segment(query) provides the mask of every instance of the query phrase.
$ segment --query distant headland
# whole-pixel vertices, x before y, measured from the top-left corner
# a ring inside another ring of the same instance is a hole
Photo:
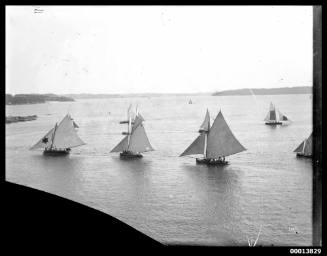
[[[19,122],[32,121],[37,119],[37,115],[33,115],[31,116],[10,116],[6,117],[6,124],[14,123]]]
[[[263,88],[252,88],[254,89],[247,88],[245,89],[227,90],[213,93],[212,95],[215,96],[222,96],[243,95],[271,95],[292,94],[311,94],[312,92],[312,87],[310,86],[303,86],[301,87],[291,87],[271,88],[267,89]]]
[[[74,101],[74,99],[70,97],[63,96],[59,96],[55,94],[15,94],[17,95],[6,94],[6,105],[10,105],[27,104],[33,104],[44,103],[48,101],[59,101],[63,102],[70,101]]]
[[[115,98],[120,98],[139,97],[143,97],[147,98],[151,97],[172,96],[187,96],[206,95],[210,95],[213,93],[207,92],[204,93],[202,92],[198,93],[131,93],[111,94],[99,94],[87,93],[67,94],[63,94],[64,96],[71,97],[75,99],[94,99]]]

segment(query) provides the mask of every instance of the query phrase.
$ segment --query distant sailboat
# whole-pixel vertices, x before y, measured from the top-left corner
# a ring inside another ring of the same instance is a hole
[[[284,122],[290,121],[287,117],[278,110],[278,111],[276,109],[273,103],[271,101],[270,106],[270,108],[268,113],[267,114],[266,118],[264,120],[266,125],[280,125]],[[278,114],[276,113],[278,112]]]
[[[56,123],[54,128],[53,128],[34,145],[29,149],[32,150],[44,148],[44,155],[64,155],[69,154],[72,148],[87,144],[81,140],[77,134],[74,128],[74,123],[70,115],[68,113],[59,124]]]
[[[128,132],[122,132],[123,135],[126,135],[121,142],[112,149],[111,152],[121,152],[119,157],[125,159],[134,158],[139,158],[143,157],[141,153],[144,152],[152,151],[154,150],[150,143],[145,131],[143,124],[144,119],[137,110],[135,116],[132,120],[132,114],[129,112],[130,108],[129,106],[128,115],[128,121],[121,121],[120,124],[128,123]]]
[[[205,156],[202,158],[196,158],[196,163],[202,164],[213,165],[223,165],[229,163],[225,159],[226,156],[232,155],[246,150],[234,136],[220,111],[219,112],[213,124],[210,129],[210,117],[208,109],[206,115],[204,121],[200,127],[199,132],[200,134],[193,142],[180,156],[193,155],[198,154],[202,154]]]
[[[311,135],[302,142],[293,152],[296,152],[298,157],[306,157],[311,158],[312,156],[312,132]]]
[[[188,103],[189,104],[193,104],[192,100],[190,99]]]

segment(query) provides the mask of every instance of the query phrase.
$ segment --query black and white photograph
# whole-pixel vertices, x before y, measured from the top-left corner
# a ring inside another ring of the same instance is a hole
[[[314,252],[296,251],[321,245],[321,181],[320,176],[322,160],[317,154],[321,149],[320,111],[321,65],[321,7],[309,5],[228,6],[222,5],[102,5],[78,5],[74,6],[54,5],[5,5],[5,181],[87,207],[113,218],[162,246],[247,247],[291,247],[289,253],[322,253],[320,248]]]

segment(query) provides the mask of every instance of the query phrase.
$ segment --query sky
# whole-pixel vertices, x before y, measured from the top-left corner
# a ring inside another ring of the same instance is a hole
[[[82,93],[202,93],[245,88],[268,88],[302,86],[312,86],[313,11],[311,6],[6,6],[6,93],[54,93],[59,94]]]

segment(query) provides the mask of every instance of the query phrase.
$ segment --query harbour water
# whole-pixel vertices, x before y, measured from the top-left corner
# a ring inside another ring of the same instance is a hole
[[[261,234],[257,245],[270,246],[292,245],[302,246],[311,245],[312,235],[312,170],[311,161],[307,159],[298,159],[292,151],[312,132],[312,101],[309,94],[297,95],[229,96],[211,96],[207,95],[191,96],[144,96],[101,99],[78,99],[74,102],[51,102],[42,104],[6,106],[6,115],[38,115],[35,121],[6,124],[6,180],[12,182],[55,194],[92,207],[109,214],[121,220],[162,243],[169,243],[232,246],[247,245],[247,238],[255,239],[261,226]],[[197,131],[204,118],[208,107],[212,123],[220,109],[235,136],[247,150],[229,157],[230,165],[223,167],[209,167],[195,164],[195,157],[178,157],[198,135]],[[68,113],[69,112],[79,126],[78,134],[88,144],[74,149],[68,157],[44,157],[41,151],[27,150]],[[155,151],[144,153],[142,159],[127,161],[119,160],[119,153],[108,153],[124,136],[120,134],[128,128],[118,122],[126,119],[126,112],[130,103],[137,107],[145,120],[144,126],[150,141]],[[263,120],[268,112],[270,100],[292,121],[290,125],[286,125],[274,127],[265,125]],[[191,98],[194,104],[187,104]]]

